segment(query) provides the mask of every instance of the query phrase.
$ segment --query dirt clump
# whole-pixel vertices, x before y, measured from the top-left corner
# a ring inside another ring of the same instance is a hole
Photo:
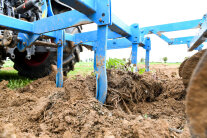
[[[0,105],[0,132],[0,137],[4,134],[8,127],[3,126],[12,125],[11,134],[19,135],[23,137],[30,135],[30,137],[49,137],[53,138],[80,137],[141,137],[190,137],[190,135],[186,121],[184,98],[185,94],[184,87],[180,78],[169,76],[161,72],[151,73],[147,73],[140,75],[134,73],[115,70],[108,70],[108,96],[105,104],[101,105],[95,98],[95,90],[96,88],[94,76],[89,76],[85,78],[77,75],[76,78],[64,80],[64,88],[56,88],[55,85],[54,78],[50,76],[43,78],[33,82],[29,85],[22,89],[15,91],[4,88],[0,88],[0,97],[2,105]]]
[[[200,51],[185,61],[183,62],[185,63],[181,64],[179,71],[180,73],[181,78],[182,76],[184,86],[187,88],[192,74],[197,65],[199,61],[203,55],[207,50],[206,49],[201,51]]]
[[[187,106],[186,111],[194,134],[201,138],[203,138],[207,137],[207,121],[206,117],[207,113],[207,107],[206,109],[207,103],[207,79],[206,81],[207,75],[207,52],[206,52],[199,62],[197,67],[196,67],[191,79],[190,84],[188,88],[188,92],[186,100],[187,100]]]

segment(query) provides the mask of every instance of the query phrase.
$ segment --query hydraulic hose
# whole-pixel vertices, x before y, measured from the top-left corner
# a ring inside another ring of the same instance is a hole
[[[39,0],[30,0],[26,2],[17,7],[14,11],[17,13],[22,14],[30,10],[34,7],[37,2],[39,2]]]

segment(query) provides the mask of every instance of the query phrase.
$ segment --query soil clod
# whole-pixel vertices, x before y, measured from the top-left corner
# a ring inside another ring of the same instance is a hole
[[[4,87],[0,86],[1,95],[0,96],[1,103],[0,108],[0,126],[12,125],[12,130],[8,130],[8,135],[24,136],[34,137],[43,138],[41,137],[62,138],[71,137],[75,138],[84,137],[160,137],[190,137],[185,114],[185,89],[180,78],[175,73],[171,74],[177,70],[172,68],[172,72],[162,73],[168,68],[164,66],[162,71],[156,69],[156,73],[146,73],[142,75],[139,75],[135,73],[117,70],[107,70],[108,74],[108,96],[105,104],[101,105],[95,98],[95,93],[96,85],[94,76],[83,77],[77,76],[72,79],[68,79],[64,81],[64,88],[59,89],[55,87],[54,78],[46,77],[33,82],[29,85],[22,89],[14,91]],[[3,135],[8,127],[0,127],[0,136]],[[178,130],[184,130],[181,132],[174,132]]]

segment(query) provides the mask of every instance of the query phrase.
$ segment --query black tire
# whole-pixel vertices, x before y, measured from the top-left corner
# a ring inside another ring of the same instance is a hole
[[[14,69],[16,69],[17,70],[19,75],[22,76],[32,79],[35,79],[44,77],[50,74],[52,70],[51,65],[55,63],[54,62],[55,53],[46,53],[48,54],[45,60],[41,62],[37,65],[33,65],[29,64],[28,60],[26,58],[25,60],[26,53],[20,53],[17,49],[15,52],[15,57],[17,57],[13,60],[14,64]],[[32,56],[32,60],[33,59],[36,57]],[[38,55],[36,54],[36,56],[40,56]],[[45,52],[44,54],[46,54]]]
[[[50,74],[52,70],[51,65],[56,65],[57,61],[57,54],[56,52],[40,53],[35,53],[35,56],[32,56],[30,60],[25,59],[26,53],[27,52],[21,53],[23,52],[19,52],[16,48],[15,53],[15,57],[17,57],[13,60],[14,64],[14,69],[16,69],[17,70],[19,75],[22,76],[32,79],[36,79],[44,77]],[[70,48],[72,47],[71,44],[68,44],[68,50],[67,47],[64,51],[64,54],[63,59],[65,59],[72,54],[75,56],[75,59],[68,63],[63,65],[63,73],[66,77],[69,71],[74,70],[74,65],[78,62],[80,61],[79,56],[79,55],[82,50],[81,46],[77,46],[72,49]],[[78,30],[79,29],[75,28],[72,29],[66,31],[68,32],[77,33]],[[41,61],[38,60],[41,59],[45,59]],[[77,30],[77,31],[73,31],[76,30]],[[43,58],[40,58],[41,57]],[[32,64],[33,63],[35,64]]]
[[[6,53],[4,49],[2,48],[0,48],[0,69],[1,69],[4,63],[5,57],[6,57]]]

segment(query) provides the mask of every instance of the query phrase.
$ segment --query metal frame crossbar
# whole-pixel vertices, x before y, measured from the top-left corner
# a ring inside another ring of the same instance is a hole
[[[149,34],[154,34],[156,35],[171,45],[187,44],[190,49],[188,50],[201,50],[203,46],[202,43],[206,41],[207,31],[207,25],[206,16],[201,19],[154,26],[140,28],[138,23],[130,26],[127,25],[117,17],[111,13],[111,0],[62,0],[63,3],[73,8],[74,10],[56,15],[53,15],[50,0],[42,0],[43,7],[42,5],[43,19],[33,22],[28,22],[2,15],[0,15],[0,27],[2,27],[18,31],[18,35],[19,43],[17,47],[20,51],[24,51],[26,47],[30,47],[40,36],[46,36],[50,38],[54,38],[57,45],[57,64],[58,72],[56,78],[57,87],[63,87],[63,73],[62,69],[63,59],[63,50],[65,41],[72,41],[79,44],[91,46],[94,52],[94,68],[96,75],[97,85],[97,90],[96,97],[101,103],[105,102],[107,94],[107,83],[106,58],[107,50],[126,48],[132,47],[132,64],[137,67],[138,47],[143,47],[146,51],[146,71],[149,71],[149,61],[151,46],[151,42],[150,37],[145,36]],[[97,31],[93,31],[71,35],[64,32],[64,29],[82,25],[89,24],[92,23],[96,23],[98,27]],[[181,30],[194,29],[196,28],[200,28],[200,32],[197,36],[193,36],[176,38],[169,38],[162,33],[166,32],[179,31]]]

